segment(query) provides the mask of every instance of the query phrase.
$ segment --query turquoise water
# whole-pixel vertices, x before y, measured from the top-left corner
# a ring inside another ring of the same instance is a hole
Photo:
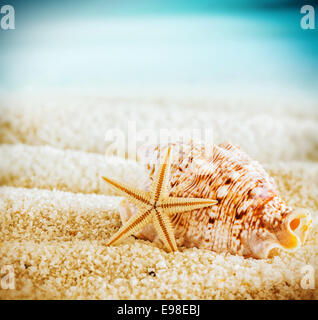
[[[153,87],[175,87],[180,86],[213,88],[217,87],[268,88],[293,90],[297,88],[309,92],[316,92],[318,87],[318,45],[317,30],[302,30],[299,25],[301,16],[297,6],[269,9],[249,8],[250,1],[237,2],[230,1],[225,9],[218,1],[213,7],[209,7],[209,1],[190,2],[182,7],[179,1],[164,7],[164,3],[136,1],[138,5],[120,5],[114,1],[109,1],[101,7],[100,2],[93,1],[91,6],[68,1],[59,6],[49,3],[43,6],[37,1],[33,1],[34,7],[17,7],[16,12],[16,30],[0,31],[0,89],[9,90],[35,88],[99,88],[132,87],[144,90]]]

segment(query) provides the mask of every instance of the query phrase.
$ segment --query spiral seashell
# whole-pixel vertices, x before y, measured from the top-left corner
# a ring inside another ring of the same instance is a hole
[[[311,226],[311,214],[304,209],[291,209],[281,198],[274,181],[257,161],[252,160],[249,156],[238,147],[229,143],[217,145],[213,145],[186,143],[169,143],[164,146],[145,149],[139,158],[148,165],[150,180],[157,169],[161,151],[163,152],[171,145],[173,146],[172,163],[170,175],[170,196],[216,199],[219,203],[214,206],[189,212],[174,214],[171,218],[177,243],[178,246],[193,247],[257,258],[267,258],[274,248],[293,251],[297,249],[305,240]],[[161,242],[152,226],[148,225],[135,236],[156,242]],[[124,223],[135,211],[134,206],[127,203],[121,210],[121,217]]]

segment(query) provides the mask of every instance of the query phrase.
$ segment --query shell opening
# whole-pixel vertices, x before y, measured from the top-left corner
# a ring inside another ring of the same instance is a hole
[[[296,219],[291,220],[289,226],[290,224],[290,228],[293,232],[300,224],[300,219],[298,218],[294,218]]]
[[[276,254],[278,249],[282,249],[288,251],[295,251],[305,241],[308,234],[311,228],[312,219],[311,218],[311,214],[307,211],[303,209],[295,209],[287,218],[283,224],[279,232],[275,232],[277,240],[276,241],[268,240],[263,243],[261,252],[263,257],[269,258]]]
[[[301,209],[296,209],[287,217],[285,227],[276,235],[282,248],[288,250],[294,250],[298,248],[298,246],[304,242],[310,229],[312,220],[309,212],[305,210]]]
[[[289,225],[290,231],[296,235],[299,239],[301,243],[304,243],[311,228],[312,220],[311,215],[307,210],[299,209],[294,209],[294,214],[290,217],[289,221]]]

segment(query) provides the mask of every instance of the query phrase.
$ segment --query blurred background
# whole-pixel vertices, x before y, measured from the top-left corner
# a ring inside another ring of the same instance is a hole
[[[301,16],[300,9],[303,4],[314,5],[318,16],[318,1],[274,0],[213,0],[133,0],[47,1],[33,0],[15,1],[0,1],[0,6],[7,4],[14,5],[16,30],[0,30],[0,90],[7,92],[19,90],[37,91],[42,89],[81,90],[95,90],[109,93],[122,92],[165,92],[179,90],[186,92],[198,90],[204,92],[258,92],[263,95],[272,92],[283,92],[288,95],[297,92],[315,96],[318,88],[318,30],[303,30],[300,26]]]

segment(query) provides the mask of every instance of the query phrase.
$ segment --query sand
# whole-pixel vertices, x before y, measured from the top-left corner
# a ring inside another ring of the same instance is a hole
[[[0,108],[0,267],[13,265],[15,277],[15,290],[0,288],[0,299],[318,299],[318,106],[297,107],[294,102],[276,102],[277,107],[269,111],[267,101],[238,101],[229,103],[225,100],[185,101],[181,99],[101,98],[84,97],[78,98],[51,98],[46,100],[14,99],[1,99]],[[118,210],[122,199],[100,179],[103,174],[141,186],[145,173],[143,166],[133,160],[104,155],[107,144],[104,139],[106,130],[115,127],[124,128],[128,119],[136,120],[138,128],[150,127],[154,129],[170,127],[179,130],[191,127],[213,127],[213,142],[228,140],[235,142],[261,162],[276,181],[283,197],[289,205],[308,208],[313,215],[313,228],[305,244],[295,253],[278,252],[275,256],[265,260],[247,259],[227,254],[220,254],[195,248],[190,249],[182,248],[178,253],[169,253],[147,241],[137,240],[131,237],[119,245],[111,247],[105,245],[107,240],[121,225]],[[315,289],[303,287],[304,267],[309,265],[314,271]]]

